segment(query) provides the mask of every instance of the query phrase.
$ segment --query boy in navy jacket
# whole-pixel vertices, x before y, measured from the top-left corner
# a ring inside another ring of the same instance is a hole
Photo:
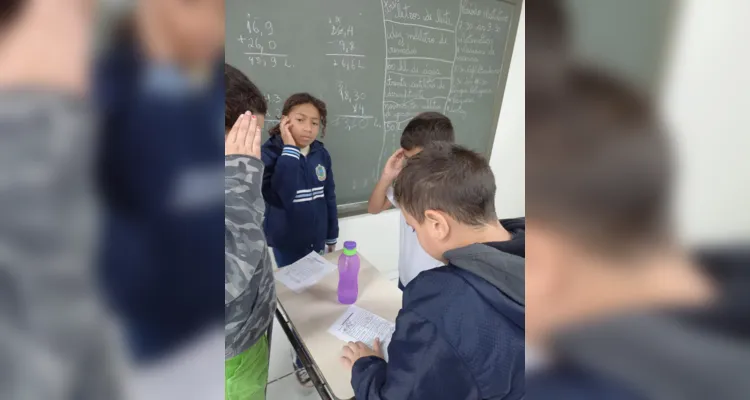
[[[396,320],[396,327],[388,348],[389,362],[383,359],[379,343],[372,349],[361,343],[349,343],[344,349],[342,360],[346,367],[352,368],[352,385],[358,400],[412,399],[437,400],[520,399],[524,397],[524,231],[521,219],[502,223],[497,220],[494,206],[496,189],[494,176],[486,160],[478,154],[452,144],[436,142],[409,160],[395,182],[394,194],[409,225],[414,228],[421,245],[428,254],[445,262],[445,266],[421,272],[405,286],[402,309]]]
[[[534,265],[528,272],[527,288],[531,311],[527,319],[527,339],[539,354],[538,362],[527,371],[528,400],[574,400],[747,399],[750,388],[746,373],[750,370],[750,336],[747,303],[742,294],[746,289],[749,275],[740,271],[748,265],[741,253],[729,257],[703,254],[714,269],[701,267],[680,244],[672,228],[669,208],[674,180],[669,138],[649,101],[624,82],[595,70],[576,67],[567,76],[565,100],[544,109],[530,109],[528,115],[526,155],[535,162],[526,168],[526,204],[532,228]]]
[[[271,136],[262,146],[262,159],[265,165],[262,192],[267,205],[264,226],[269,246],[273,248],[275,258],[279,268],[291,264],[313,251],[321,253],[325,250],[332,251],[337,241],[338,229],[335,188],[330,155],[321,142],[316,139],[320,132],[325,133],[327,112],[325,103],[307,93],[297,93],[285,101],[280,124],[268,131]]]

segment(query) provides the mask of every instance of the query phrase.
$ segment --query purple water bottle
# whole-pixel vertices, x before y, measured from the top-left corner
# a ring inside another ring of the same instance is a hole
[[[360,267],[360,259],[357,253],[356,246],[356,242],[352,241],[348,241],[344,243],[343,253],[340,256],[338,262],[339,279],[338,290],[338,299],[341,304],[352,304],[356,301],[358,294],[358,275]]]

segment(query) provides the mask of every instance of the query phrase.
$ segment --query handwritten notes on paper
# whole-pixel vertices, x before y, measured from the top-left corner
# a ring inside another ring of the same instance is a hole
[[[283,284],[296,293],[301,293],[307,288],[314,285],[326,275],[334,270],[336,266],[328,261],[316,252],[311,252],[305,257],[290,265],[280,269],[276,274],[276,279]]]
[[[328,332],[340,339],[346,342],[350,341],[355,342],[360,341],[372,347],[376,338],[380,339],[381,345],[387,360],[387,347],[395,328],[395,324],[379,316],[359,307],[352,305],[347,310],[329,329]]]

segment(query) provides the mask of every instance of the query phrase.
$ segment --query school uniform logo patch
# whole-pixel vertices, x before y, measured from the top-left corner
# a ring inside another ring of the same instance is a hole
[[[319,164],[319,165],[316,166],[315,171],[319,181],[323,181],[326,180],[326,176],[327,176],[325,167]]]

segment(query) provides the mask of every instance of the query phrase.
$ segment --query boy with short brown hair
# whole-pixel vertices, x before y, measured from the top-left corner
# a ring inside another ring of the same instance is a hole
[[[524,235],[522,229],[515,229],[498,221],[495,209],[496,181],[488,163],[481,155],[456,145],[440,142],[430,145],[409,160],[395,182],[394,195],[409,225],[414,228],[422,248],[432,257],[446,264],[420,273],[405,287],[402,309],[397,317],[395,331],[388,347],[389,361],[383,360],[380,344],[376,341],[374,351],[362,343],[350,343],[344,349],[342,361],[352,368],[352,383],[357,399],[365,400],[386,399],[451,399],[524,398]]]
[[[452,122],[448,117],[438,112],[422,112],[409,121],[402,133],[400,141],[401,146],[387,161],[381,176],[374,189],[368,202],[368,213],[377,214],[392,207],[400,208],[394,197],[393,183],[403,167],[404,162],[420,152],[427,146],[435,142],[442,141],[451,143],[455,142],[455,135]],[[398,262],[399,278],[398,286],[401,290],[422,271],[441,266],[441,262],[429,256],[420,246],[413,229],[409,227],[403,217],[400,218],[399,249],[399,258]]]

